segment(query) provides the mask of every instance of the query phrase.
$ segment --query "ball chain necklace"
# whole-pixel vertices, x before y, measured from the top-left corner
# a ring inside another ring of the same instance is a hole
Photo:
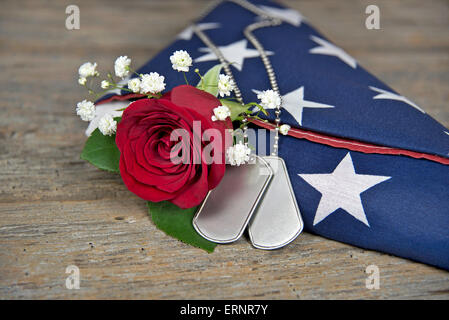
[[[295,239],[301,232],[303,228],[303,223],[284,160],[278,156],[279,150],[279,136],[281,105],[275,108],[275,133],[271,156],[256,157],[255,165],[247,165],[240,167],[227,169],[225,176],[217,188],[210,192],[197,212],[193,220],[194,227],[205,238],[218,243],[227,243],[235,241],[240,237],[247,226],[250,240],[254,247],[268,250],[283,247]],[[258,15],[262,20],[247,26],[244,30],[244,35],[258,51],[267,73],[272,90],[281,97],[274,70],[263,46],[254,35],[254,31],[261,28],[278,26],[282,24],[282,20],[267,13],[256,6],[244,0],[229,0]],[[193,25],[193,30],[205,45],[211,49],[223,66],[224,71],[233,82],[235,96],[238,102],[243,104],[243,98],[231,70],[230,65],[220,50],[204,32]],[[244,116],[243,123],[243,136],[244,144],[248,143],[247,125],[249,120]]]

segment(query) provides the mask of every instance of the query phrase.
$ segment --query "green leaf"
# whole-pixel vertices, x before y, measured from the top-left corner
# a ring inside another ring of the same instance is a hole
[[[243,113],[246,113],[248,109],[248,107],[244,106],[241,104],[237,102],[224,99],[220,99],[220,101],[222,104],[222,105],[226,106],[230,109],[231,113],[231,121],[235,121],[241,119],[243,118],[239,117],[239,115]]]
[[[111,136],[107,136],[102,134],[98,128],[93,131],[91,135],[87,140],[84,148],[81,154],[81,158],[89,162],[100,169],[112,172],[119,173],[119,166],[120,152],[117,147],[115,141],[115,135]]]
[[[223,65],[219,64],[210,69],[203,77],[200,81],[197,86],[198,89],[203,90],[215,96],[219,95],[218,94],[218,82],[220,71],[221,73],[222,66]]]
[[[173,237],[185,243],[202,249],[208,252],[212,252],[216,246],[216,244],[201,237],[195,230],[192,224],[193,217],[197,209],[197,207],[186,209],[182,209],[167,201],[163,201],[158,203],[148,202],[147,203],[150,215],[157,228],[163,231],[168,235]]]

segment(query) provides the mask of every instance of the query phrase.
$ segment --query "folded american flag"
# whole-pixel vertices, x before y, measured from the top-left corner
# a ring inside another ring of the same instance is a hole
[[[251,0],[253,4],[285,21],[279,26],[257,30],[255,34],[268,53],[276,74],[283,99],[282,122],[292,126],[289,135],[280,139],[280,156],[285,160],[307,231],[332,239],[369,249],[377,250],[449,269],[449,130],[427,115],[421,107],[387,86],[360,66],[354,58],[320,34],[306,22],[301,14],[271,1]],[[271,88],[260,56],[243,35],[244,28],[255,21],[256,15],[233,2],[223,1],[196,24],[217,44],[227,60],[232,63],[232,71],[246,101],[257,101],[256,92]],[[218,59],[210,49],[205,46],[190,27],[179,34],[176,41],[141,68],[140,73],[156,72],[166,75],[171,68],[168,58],[174,50],[187,50],[200,70],[207,70],[218,63]],[[182,82],[182,78],[174,76],[166,78],[167,90]],[[197,76],[192,72],[187,75],[190,83],[197,83]],[[269,129],[273,127],[270,123],[257,122],[256,125]],[[269,120],[274,120],[274,110],[269,110]]]

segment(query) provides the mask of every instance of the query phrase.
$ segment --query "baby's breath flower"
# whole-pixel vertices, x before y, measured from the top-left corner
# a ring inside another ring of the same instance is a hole
[[[100,104],[95,106],[95,117],[90,121],[88,126],[85,132],[87,136],[90,136],[98,127],[100,119],[106,114],[110,114],[114,118],[123,116],[123,110],[131,103],[128,101],[112,101],[112,102]]]
[[[139,78],[133,78],[128,81],[128,88],[134,92],[135,93],[141,92],[140,91],[141,82]]]
[[[99,121],[98,126],[99,130],[104,135],[112,136],[111,135],[115,134],[117,127],[117,123],[114,119],[110,114],[105,114]]]
[[[226,106],[219,106],[213,109],[214,115],[211,117],[212,121],[218,121],[216,120],[222,121],[231,116],[231,114],[230,109]]]
[[[80,66],[78,71],[79,73],[80,78],[86,78],[96,76],[100,75],[99,74],[97,70],[96,71],[97,63],[86,62]]]
[[[103,80],[101,83],[101,87],[102,89],[106,89],[110,87],[111,83],[108,81],[107,80]]]
[[[177,71],[189,72],[189,67],[192,66],[192,59],[188,53],[184,50],[179,50],[177,51],[176,51],[170,56],[170,60],[172,64],[173,69]]]
[[[83,86],[86,84],[87,79],[83,77],[81,77],[78,79],[78,83]]]
[[[150,74],[145,74],[141,75],[140,92],[144,94],[148,93],[155,94],[159,93],[165,89],[165,85],[166,85],[164,81],[165,80],[164,76],[162,76],[155,72],[151,72]]]
[[[281,103],[281,99],[279,95],[279,94],[272,90],[265,90],[257,95],[257,98],[261,101],[260,105],[266,109],[274,109],[280,107]]]
[[[228,148],[226,152],[227,158],[229,163],[233,166],[239,166],[249,161],[251,152],[251,149],[245,145],[240,141],[240,142]]]
[[[286,135],[287,135],[291,127],[289,126],[291,125],[285,124],[284,124],[280,126],[279,131],[281,134]]]
[[[129,73],[129,67],[131,63],[131,59],[130,59],[126,56],[121,56],[116,59],[114,66],[116,76],[122,78],[126,77]]]
[[[77,105],[76,109],[77,115],[79,115],[83,121],[91,121],[95,116],[95,106],[93,102],[86,100],[80,101]]]
[[[218,84],[218,88],[219,94],[221,97],[228,96],[230,95],[232,90],[234,90],[234,86],[233,82],[229,76],[227,75],[220,74],[219,77]]]

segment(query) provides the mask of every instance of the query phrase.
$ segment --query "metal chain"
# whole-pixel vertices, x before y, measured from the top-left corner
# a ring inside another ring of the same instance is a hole
[[[211,49],[218,59],[222,65],[225,72],[229,77],[234,85],[234,93],[236,98],[239,103],[244,104],[241,92],[237,84],[230,68],[229,62],[225,58],[222,53],[214,43],[210,39],[206,34],[195,25],[194,24],[193,30],[198,37],[202,40],[205,45]],[[247,124],[248,120],[246,114],[242,120],[243,126],[243,142],[247,147],[248,141],[248,136],[247,131],[248,127]]]
[[[272,155],[277,156],[279,148],[279,139],[280,115],[281,111],[282,99],[276,79],[276,76],[270,61],[263,46],[252,33],[255,30],[266,27],[271,27],[280,25],[282,21],[278,19],[272,19],[268,20],[265,20],[251,24],[245,28],[244,33],[246,37],[253,45],[258,51],[260,55],[268,76],[272,90],[278,94],[281,99],[281,104],[276,107],[275,114],[275,134],[273,146]]]
[[[233,2],[263,18],[264,20],[254,23],[246,27],[244,31],[245,37],[249,40],[259,53],[266,70],[273,91],[274,91],[281,97],[274,70],[263,46],[257,39],[252,32],[260,28],[278,26],[283,22],[276,17],[269,14],[246,0],[227,0]],[[232,73],[229,62],[225,58],[223,54],[220,50],[203,31],[194,24],[193,30],[203,43],[213,51],[222,65],[225,72],[234,84],[234,91],[236,99],[239,103],[244,104],[241,92]],[[276,156],[278,155],[279,145],[278,143],[279,139],[280,115],[281,111],[279,105],[275,111],[276,118],[275,119],[275,140],[273,144],[273,150],[272,155]],[[247,128],[247,124],[248,120],[245,114],[243,121],[243,133],[245,146],[248,141]],[[219,1],[214,6],[221,2]]]
[[[234,92],[237,100],[243,105],[243,101],[241,92],[237,85],[234,77],[230,68],[229,62],[227,61],[222,53],[206,34],[195,25],[194,24],[193,29],[195,33],[206,46],[210,48],[217,57],[220,62],[221,63],[226,74],[227,74],[234,84]]]

